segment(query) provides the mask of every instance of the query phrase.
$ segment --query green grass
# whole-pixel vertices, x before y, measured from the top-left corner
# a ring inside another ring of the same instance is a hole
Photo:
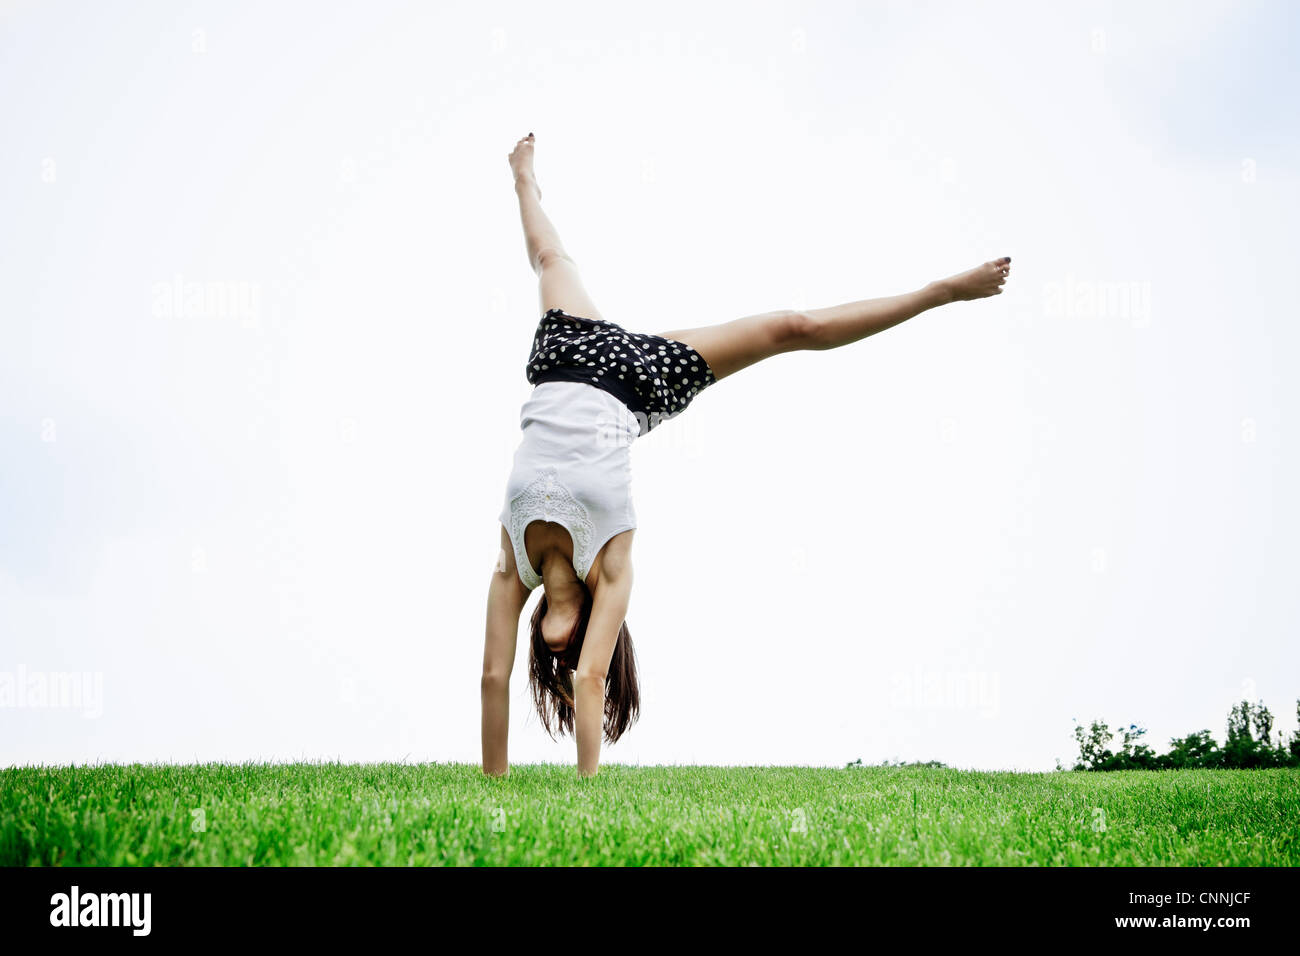
[[[594,779],[580,780],[571,766],[515,765],[506,779],[486,779],[475,765],[213,764],[0,769],[0,865],[700,865],[1300,865],[1300,770],[1021,774],[900,767],[833,769],[784,767],[636,767],[607,764]],[[194,830],[201,808],[207,829]]]

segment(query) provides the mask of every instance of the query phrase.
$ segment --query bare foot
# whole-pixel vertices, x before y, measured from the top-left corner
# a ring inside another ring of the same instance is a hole
[[[968,271],[937,281],[932,284],[944,294],[947,302],[977,299],[1001,294],[1010,270],[1011,257],[1003,257],[996,260],[986,262]]]
[[[525,182],[530,183],[537,193],[537,198],[541,200],[541,191],[537,183],[534,171],[534,134],[530,132],[527,136],[519,140],[508,158],[516,183]]]

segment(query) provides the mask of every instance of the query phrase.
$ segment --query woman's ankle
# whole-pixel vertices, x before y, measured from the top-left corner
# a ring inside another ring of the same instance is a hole
[[[540,201],[541,195],[541,191],[534,175],[530,173],[524,173],[515,175],[515,187],[517,192],[524,190],[532,190]]]

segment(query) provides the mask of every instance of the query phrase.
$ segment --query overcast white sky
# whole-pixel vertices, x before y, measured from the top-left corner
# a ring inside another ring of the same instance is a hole
[[[634,447],[637,587],[629,617],[643,675],[643,718],[605,762],[838,764],[896,758],[984,768],[1046,769],[1073,759],[1072,720],[1144,723],[1159,750],[1172,735],[1222,727],[1234,700],[1263,698],[1290,732],[1300,688],[1298,537],[1297,381],[1294,264],[1300,207],[1295,7],[1284,3],[668,3],[649,8],[597,3],[0,3],[0,692],[0,763],[245,759],[478,760],[483,611],[538,304],[505,157],[518,137],[534,130],[545,203],[606,318],[650,332],[900,292],[1002,253],[1015,260],[1003,297],[944,308],[844,350],[786,355],[725,381]],[[512,690],[511,760],[574,762],[572,741],[550,742],[529,709],[522,639]],[[60,673],[90,674],[80,706],[39,707],[30,690]]]

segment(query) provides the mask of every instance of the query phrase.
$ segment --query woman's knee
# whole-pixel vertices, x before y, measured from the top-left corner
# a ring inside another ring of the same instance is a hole
[[[540,273],[561,263],[566,263],[571,266],[576,266],[572,258],[562,249],[548,245],[537,250],[534,264],[536,272]]]
[[[781,351],[821,348],[821,323],[805,311],[787,309],[772,313],[771,326],[773,339]]]

